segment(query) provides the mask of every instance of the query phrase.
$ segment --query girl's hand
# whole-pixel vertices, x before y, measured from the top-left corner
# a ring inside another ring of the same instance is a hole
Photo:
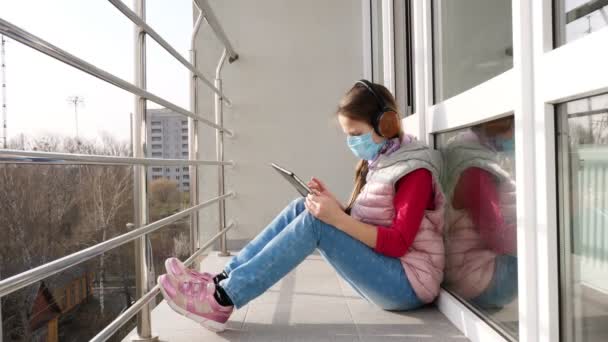
[[[318,192],[318,193],[326,196],[331,198],[338,203],[339,207],[343,210],[344,210],[343,206],[341,205],[334,195],[330,192],[325,184],[320,180],[314,177],[307,183],[307,186],[312,190]]]
[[[309,194],[306,198],[305,205],[306,209],[315,217],[324,222],[331,225],[336,226],[337,223],[342,215],[345,215],[343,210],[338,202],[332,197],[314,190],[313,189],[313,194]]]

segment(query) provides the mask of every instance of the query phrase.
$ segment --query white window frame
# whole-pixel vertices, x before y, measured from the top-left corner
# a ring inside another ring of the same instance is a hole
[[[556,150],[555,139],[556,104],[575,99],[608,92],[608,69],[604,66],[608,58],[608,27],[554,49],[553,44],[553,0],[513,0],[513,68],[471,89],[437,104],[433,103],[433,79],[431,1],[413,1],[414,54],[416,112],[402,120],[407,132],[432,145],[435,134],[514,114],[516,157],[517,193],[519,308],[519,341],[534,342],[554,342],[560,339],[559,259]],[[495,329],[449,293],[442,290],[438,302],[439,309],[473,341],[507,341]],[[382,19],[393,21],[392,17]]]

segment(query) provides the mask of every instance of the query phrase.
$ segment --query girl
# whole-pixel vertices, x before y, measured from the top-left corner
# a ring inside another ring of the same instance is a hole
[[[307,184],[314,192],[305,198],[295,199],[259,234],[240,251],[225,267],[222,273],[215,275],[188,270],[176,257],[166,260],[167,273],[158,279],[162,293],[170,306],[176,311],[214,331],[222,331],[234,308],[240,308],[266,291],[317,249],[327,262],[363,297],[386,310],[411,310],[433,301],[437,294],[443,277],[444,255],[442,235],[444,198],[439,183],[440,155],[404,133],[394,98],[384,86],[361,80],[350,89],[339,104],[337,118],[347,138],[347,144],[355,155],[361,159],[356,169],[355,184],[349,203],[344,208],[322,181],[314,178]]]

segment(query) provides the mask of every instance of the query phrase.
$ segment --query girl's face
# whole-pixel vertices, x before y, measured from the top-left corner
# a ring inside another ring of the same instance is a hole
[[[369,133],[371,132],[372,138],[375,143],[380,143],[386,139],[380,136],[374,131],[372,126],[366,122],[360,120],[356,120],[343,115],[338,115],[338,120],[344,133],[351,136],[357,136]]]

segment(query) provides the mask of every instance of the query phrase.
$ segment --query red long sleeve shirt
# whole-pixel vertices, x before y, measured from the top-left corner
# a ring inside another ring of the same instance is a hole
[[[455,209],[464,209],[468,211],[474,224],[478,228],[480,235],[490,249],[500,254],[507,253],[512,253],[516,248],[516,242],[515,225],[511,224],[506,224],[504,217],[501,211],[497,180],[491,173],[480,168],[472,167],[463,172],[455,188],[452,203]]]
[[[395,216],[390,227],[377,226],[377,237],[375,251],[384,255],[395,257],[401,257],[406,253],[413,242],[418,231],[426,209],[433,209],[433,201],[432,178],[430,171],[423,169],[418,169],[401,178],[395,185],[396,190],[393,203],[395,210]]]

